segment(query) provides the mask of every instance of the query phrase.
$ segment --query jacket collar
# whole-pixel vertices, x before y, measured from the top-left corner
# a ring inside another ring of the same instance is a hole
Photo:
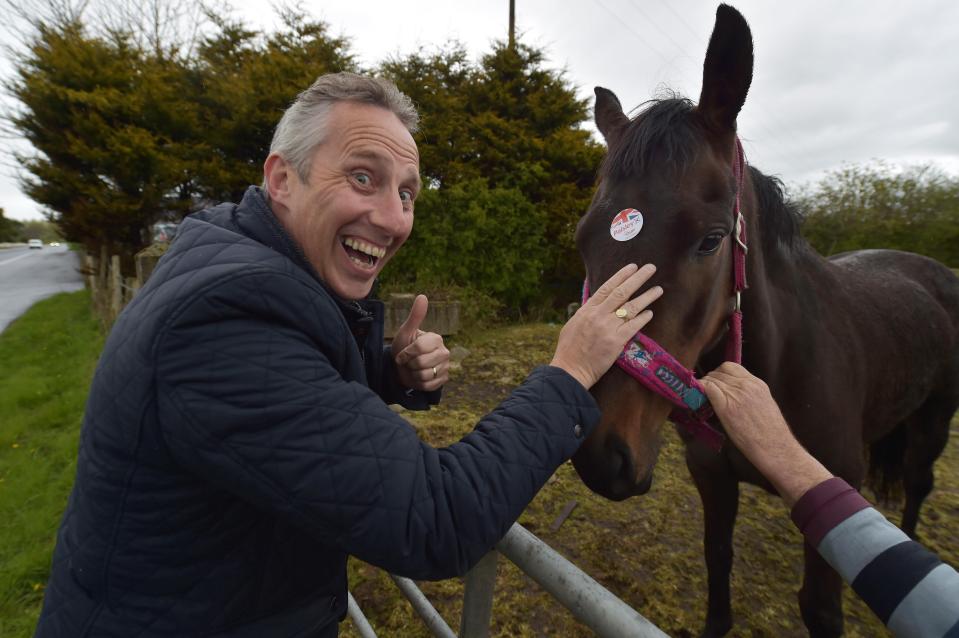
[[[323,284],[315,270],[306,258],[302,250],[288,234],[275,215],[266,200],[264,193],[259,187],[249,186],[240,203],[233,209],[233,221],[243,234],[285,256]]]

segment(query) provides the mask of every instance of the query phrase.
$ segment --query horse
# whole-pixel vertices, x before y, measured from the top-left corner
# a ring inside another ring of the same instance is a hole
[[[737,119],[752,81],[753,49],[750,27],[736,9],[720,5],[705,58],[699,104],[680,97],[652,100],[636,117],[628,117],[613,92],[597,86],[594,119],[608,146],[591,204],[578,223],[575,240],[586,267],[586,286],[594,290],[626,263],[654,263],[658,270],[649,285],[661,285],[665,291],[644,334],[662,345],[680,364],[701,374],[722,364],[730,317],[742,308],[742,365],[766,382],[799,441],[833,473],[859,489],[868,479],[881,497],[897,486],[906,495],[901,528],[915,538],[920,506],[934,485],[933,465],[947,443],[950,420],[959,403],[959,279],[946,267],[927,257],[891,250],[864,250],[823,258],[801,236],[801,215],[784,197],[782,183],[751,166],[737,172]],[[648,492],[671,405],[614,366],[591,390],[602,411],[601,422],[572,459],[578,474],[591,490],[613,501]],[[740,452],[727,442],[719,453],[681,430],[687,466],[703,501],[704,550],[708,576],[708,609],[702,636],[724,636],[732,627],[729,580],[733,557],[732,540],[741,480],[774,490]],[[805,546],[803,583],[798,596],[802,617],[812,637],[842,634],[841,579],[809,544]],[[736,208],[740,210],[750,237],[745,259],[748,287],[739,295],[733,288],[733,252],[738,242]],[[623,220],[627,211],[640,212],[640,230]]]

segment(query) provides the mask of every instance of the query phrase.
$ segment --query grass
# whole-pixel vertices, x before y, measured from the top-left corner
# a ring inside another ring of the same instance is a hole
[[[586,490],[570,464],[564,464],[522,515],[520,522],[669,634],[682,637],[699,635],[706,609],[706,572],[701,548],[702,516],[700,500],[685,467],[682,443],[668,426],[652,490],[648,495],[613,504]],[[734,627],[729,636],[770,637],[807,636],[795,599],[802,579],[802,541],[781,501],[752,486],[743,485],[734,543],[735,559],[732,578]],[[452,443],[471,429],[480,416],[494,407],[537,364],[549,361],[559,328],[540,324],[502,328],[471,337],[461,343],[471,351],[445,391],[443,404],[430,412],[403,412],[424,438],[437,446]],[[501,557],[494,600],[492,636],[593,636],[525,574]],[[936,466],[937,486],[922,510],[919,533],[924,543],[952,565],[959,564],[959,436],[959,422],[955,420],[950,444]],[[423,637],[430,635],[383,572],[353,559],[350,564],[350,589],[379,635]],[[881,624],[847,586],[844,596],[847,637],[888,636]],[[454,630],[458,630],[462,601],[461,580],[419,584]],[[549,529],[568,502],[576,500],[577,507],[556,533]],[[341,625],[341,636],[357,636],[349,620]],[[899,521],[899,511],[880,508],[894,523]]]
[[[79,427],[92,372],[103,343],[97,322],[91,314],[89,295],[83,292],[61,294],[38,303],[0,334],[0,512],[0,636],[31,636],[42,604],[43,588],[48,575],[55,535],[74,477]]]
[[[23,638],[31,636],[41,602],[57,526],[73,479],[78,431],[86,392],[102,342],[85,292],[58,296],[38,304],[0,336],[0,542],[0,637]],[[520,522],[672,636],[697,636],[705,614],[706,579],[701,547],[701,504],[683,463],[682,444],[668,427],[651,494],[615,504],[588,492],[570,465],[563,465],[522,516]],[[729,636],[806,636],[795,599],[802,573],[801,541],[780,501],[752,487],[743,486],[734,544],[736,554],[732,582],[735,627]],[[445,391],[443,405],[426,413],[403,412],[424,438],[437,446],[455,442],[519,383],[533,366],[550,360],[559,326],[533,324],[492,329],[457,341],[471,351]],[[593,635],[517,568],[500,558],[494,605],[493,636],[588,636]],[[959,565],[959,421],[954,420],[952,440],[936,466],[937,486],[923,509],[919,532],[926,544],[950,564]],[[380,570],[351,559],[350,588],[380,636],[424,637],[430,635],[387,576]],[[454,630],[458,629],[463,583],[455,580],[420,584]],[[847,587],[845,597],[847,637],[885,636],[883,627]],[[573,499],[578,506],[557,532],[549,531],[554,520]],[[350,621],[341,624],[341,636],[357,636]],[[895,522],[899,512],[882,510]]]

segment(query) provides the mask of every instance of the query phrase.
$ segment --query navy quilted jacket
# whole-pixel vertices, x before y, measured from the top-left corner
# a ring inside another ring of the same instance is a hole
[[[346,562],[348,554],[413,579],[438,579],[464,573],[500,538],[556,468],[572,454],[600,417],[592,397],[571,377],[557,368],[540,367],[464,440],[440,450],[421,442],[412,427],[386,405],[388,401],[426,408],[429,397],[397,388],[391,360],[382,350],[382,308],[376,304],[345,304],[332,297],[271,213],[259,190],[251,187],[240,205],[224,204],[187,218],[148,282],[116,322],[105,347],[92,386],[83,423],[76,479],[59,533],[37,637],[158,637],[227,636],[268,638],[334,636],[346,609]]]

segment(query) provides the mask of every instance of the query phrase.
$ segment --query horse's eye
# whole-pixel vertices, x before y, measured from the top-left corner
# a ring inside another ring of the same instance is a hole
[[[701,255],[708,255],[714,253],[719,247],[724,237],[724,234],[716,232],[718,233],[712,233],[706,236],[701,243],[698,249],[698,253]]]

